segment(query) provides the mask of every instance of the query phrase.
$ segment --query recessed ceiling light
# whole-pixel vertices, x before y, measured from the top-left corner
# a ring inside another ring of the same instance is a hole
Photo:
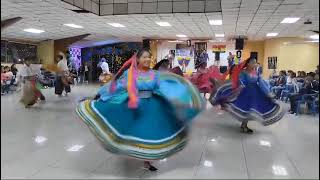
[[[277,165],[274,165],[272,166],[273,174],[283,176],[287,176],[288,174],[288,173],[285,167]]]
[[[311,35],[310,38],[313,39],[319,39],[319,34],[314,34],[316,35]]]
[[[295,23],[296,22],[301,18],[297,17],[286,17],[288,18],[284,18],[281,22],[282,23]]]
[[[74,145],[68,149],[66,150],[72,152],[78,151],[84,147],[84,145]]]
[[[222,25],[222,20],[209,20],[209,24],[212,25]]]
[[[42,136],[38,136],[36,137],[35,137],[34,141],[39,144],[43,143],[43,142],[47,141],[47,138]]]
[[[273,37],[278,35],[278,33],[267,33],[266,36],[269,37]]]
[[[125,27],[125,26],[119,23],[107,23],[110,25],[114,27]]]
[[[73,24],[63,24],[63,25],[74,28],[82,28],[84,27],[79,25]]]
[[[44,32],[46,31],[32,28],[27,28],[29,29],[25,29],[22,31],[33,33],[39,34]]]
[[[167,42],[172,43],[180,43],[184,41],[174,40],[170,40]]]
[[[215,37],[224,37],[224,34],[215,34]]]
[[[188,36],[181,34],[179,34],[175,36],[182,38],[184,38]]]
[[[266,146],[271,147],[271,143],[269,141],[261,140],[260,143],[261,146]]]
[[[212,167],[213,164],[212,161],[205,160],[204,162],[204,166],[208,167]]]
[[[160,26],[166,27],[170,27],[172,25],[170,23],[166,22],[156,22],[156,24],[158,24]]]

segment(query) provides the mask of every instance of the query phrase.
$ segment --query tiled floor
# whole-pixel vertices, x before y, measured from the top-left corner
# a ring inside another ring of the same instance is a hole
[[[102,179],[109,178],[155,178],[159,179],[170,178],[204,178],[209,179],[220,178],[242,178],[246,179],[269,178],[319,178],[319,118],[308,115],[297,116],[287,115],[278,123],[269,127],[262,127],[260,124],[253,122],[248,125],[256,131],[253,135],[239,134],[239,123],[227,114],[222,113],[208,105],[208,109],[195,119],[190,142],[186,149],[174,156],[154,163],[159,168],[158,172],[148,172],[142,169],[142,162],[113,155],[104,150],[86,126],[77,117],[74,110],[77,102],[81,97],[93,95],[97,88],[93,86],[74,87],[72,94],[67,97],[60,98],[53,95],[53,89],[45,90],[44,93],[47,98],[47,102],[28,109],[23,108],[18,102],[20,94],[1,96],[1,178],[65,178],[75,179],[84,178]]]

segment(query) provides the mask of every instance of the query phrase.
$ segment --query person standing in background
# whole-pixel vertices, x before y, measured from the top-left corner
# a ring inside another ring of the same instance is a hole
[[[257,73],[258,76],[262,75],[263,71],[262,67],[260,63],[257,63],[257,71],[256,69]]]
[[[102,69],[102,73],[99,76],[99,81],[103,83],[107,83],[110,79],[111,81],[111,76],[112,78],[110,71],[109,72],[109,67],[108,63],[107,63],[105,58],[102,58],[99,64],[97,65]]]
[[[83,64],[82,63],[78,70],[78,75],[80,76],[79,83],[82,84],[83,84],[84,80],[85,76],[84,78],[85,74],[84,76],[84,69],[85,69]]]
[[[230,53],[229,51],[229,54],[227,58],[228,62],[228,67],[230,68],[234,63],[234,56],[231,51]]]
[[[89,72],[88,63],[86,62],[84,66],[84,77],[85,77],[84,81],[86,81],[88,85],[89,79]]]
[[[59,95],[61,97],[64,90],[65,92],[66,97],[68,93],[72,91],[71,90],[68,80],[69,73],[69,69],[67,64],[67,60],[65,56],[61,51],[58,56],[58,61],[59,61],[57,65],[60,71],[57,74],[55,88],[55,94]]]

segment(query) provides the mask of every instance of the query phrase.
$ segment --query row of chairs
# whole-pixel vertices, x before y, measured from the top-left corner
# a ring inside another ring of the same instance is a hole
[[[302,95],[302,97],[294,103],[296,103],[296,112],[297,114],[301,114],[302,112],[302,106],[305,105],[307,106],[309,111],[314,115],[316,115],[319,111],[319,91],[312,91],[315,93]],[[293,85],[288,84],[283,87],[285,88],[281,90],[280,98],[279,99],[287,103],[290,95],[295,93],[299,91],[296,88],[302,89],[303,84],[302,82],[298,82],[298,87],[296,87]]]

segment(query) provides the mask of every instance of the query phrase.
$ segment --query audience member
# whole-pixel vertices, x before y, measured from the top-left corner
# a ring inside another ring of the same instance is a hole
[[[17,73],[18,73],[18,69],[16,68],[16,64],[14,64],[16,63],[12,64],[10,69],[14,76],[16,77]]]
[[[313,94],[317,92],[319,88],[319,84],[318,82],[314,80],[314,77],[312,73],[308,73],[307,77],[306,77],[303,85],[301,89],[296,93],[291,94],[289,95],[290,103],[290,108],[289,112],[292,114],[296,113],[297,103],[298,100],[301,100],[302,96],[305,95],[309,94]],[[309,97],[307,98],[311,98],[313,97]]]
[[[278,99],[281,93],[281,89],[282,91],[285,87],[286,83],[286,71],[282,70],[279,73],[279,77],[277,79],[275,83],[275,86],[271,88],[271,92],[274,94],[277,99]]]

